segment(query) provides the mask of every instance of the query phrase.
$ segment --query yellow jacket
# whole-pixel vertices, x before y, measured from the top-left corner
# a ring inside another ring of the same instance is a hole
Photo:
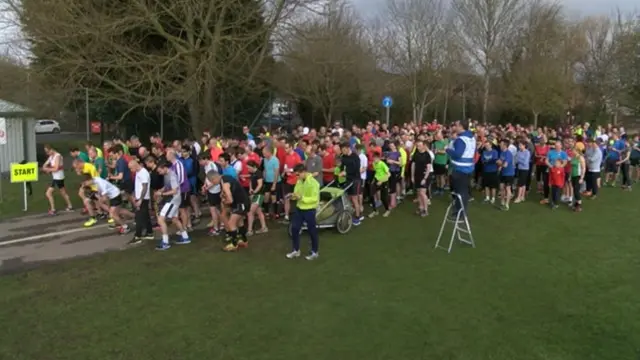
[[[320,195],[320,186],[318,182],[312,175],[308,173],[304,179],[298,179],[298,180],[294,188],[294,192],[298,198],[296,205],[298,209],[305,210],[310,210],[317,209],[319,203]]]

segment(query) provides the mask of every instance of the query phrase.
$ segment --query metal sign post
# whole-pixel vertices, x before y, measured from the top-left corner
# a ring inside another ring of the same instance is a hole
[[[390,117],[390,109],[393,103],[392,98],[389,96],[385,96],[382,101],[382,105],[386,110],[386,122],[387,128],[389,127]]]
[[[25,213],[28,209],[28,199],[27,182],[37,182],[39,173],[38,164],[37,162],[31,162],[27,163],[10,163],[10,177],[11,183],[23,183],[23,195],[24,205],[23,210]]]

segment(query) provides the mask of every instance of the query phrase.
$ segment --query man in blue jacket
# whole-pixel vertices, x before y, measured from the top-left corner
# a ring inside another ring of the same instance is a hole
[[[476,150],[476,140],[473,133],[468,128],[468,123],[460,122],[451,129],[457,133],[457,136],[447,149],[447,153],[450,158],[450,166],[452,167],[451,182],[451,186],[452,192],[459,194],[462,200],[462,205],[456,200],[456,210],[459,211],[463,206],[466,212],[470,196],[470,178],[474,170],[474,157]]]

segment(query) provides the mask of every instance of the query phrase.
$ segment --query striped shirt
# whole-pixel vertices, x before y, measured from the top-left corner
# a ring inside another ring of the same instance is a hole
[[[181,161],[176,159],[176,161],[172,164],[171,168],[175,173],[177,175],[178,183],[180,184],[180,188],[181,192],[186,193],[190,191],[190,184],[188,178],[186,174],[186,171]]]

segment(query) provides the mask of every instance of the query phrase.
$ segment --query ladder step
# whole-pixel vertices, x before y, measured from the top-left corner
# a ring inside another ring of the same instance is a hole
[[[470,231],[467,229],[462,228],[460,227],[456,227],[455,230],[463,233],[470,234]]]

